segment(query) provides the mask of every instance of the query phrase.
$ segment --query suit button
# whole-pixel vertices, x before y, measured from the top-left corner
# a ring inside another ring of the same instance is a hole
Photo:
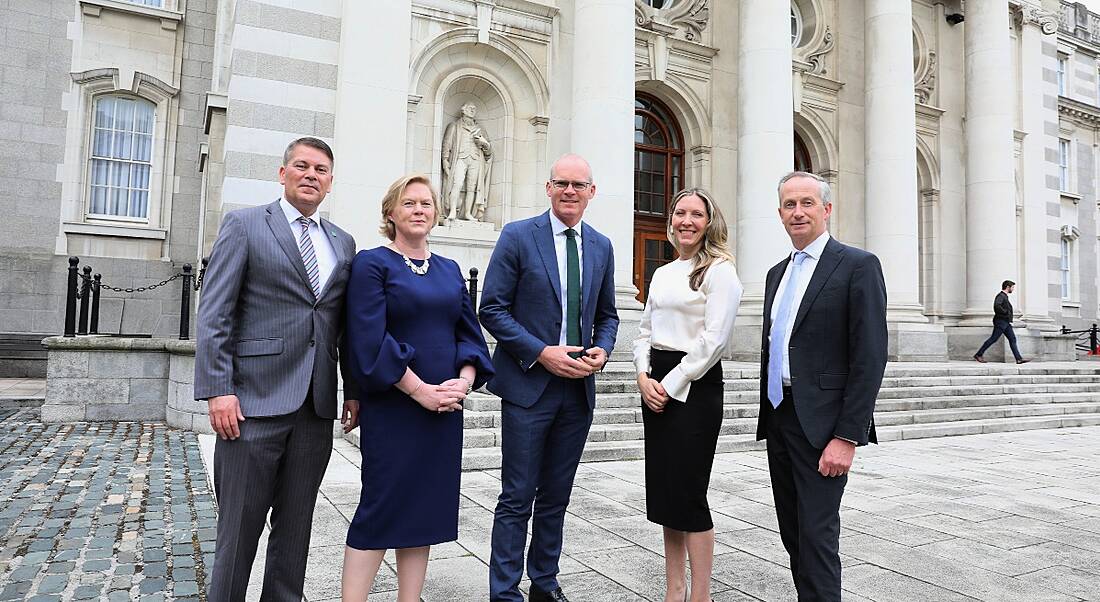
[[[315,346],[315,340],[311,340],[309,343],[309,344],[311,347]]]

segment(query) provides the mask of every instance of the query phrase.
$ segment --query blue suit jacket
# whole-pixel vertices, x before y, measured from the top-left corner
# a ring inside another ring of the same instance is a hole
[[[558,344],[561,330],[562,294],[549,211],[538,216],[507,224],[502,230],[487,269],[479,314],[481,324],[498,340],[493,359],[496,375],[488,384],[488,389],[507,401],[530,408],[542,395],[552,375],[535,360],[544,347]],[[581,337],[584,348],[599,346],[610,354],[615,343],[619,321],[615,308],[614,259],[611,241],[584,222],[581,233],[583,242],[582,255]],[[595,404],[594,375],[584,379],[588,405],[593,409]]]

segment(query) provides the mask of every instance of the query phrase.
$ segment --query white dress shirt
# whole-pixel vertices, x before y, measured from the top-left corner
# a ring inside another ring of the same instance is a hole
[[[797,315],[801,301],[815,270],[821,256],[830,238],[829,232],[824,232],[803,250],[806,255],[801,264],[788,321],[783,327],[784,332],[782,374],[783,384],[787,386],[791,385],[789,358],[789,347],[793,324]],[[792,248],[791,257],[774,297],[770,315],[772,323],[776,318],[779,305],[789,281],[790,274],[794,264],[793,257],[798,250]]]
[[[319,281],[319,290],[323,290],[336,265],[335,251],[331,242],[321,226],[316,213],[310,218],[310,224],[307,231],[313,245],[317,262]],[[284,213],[296,244],[300,249],[300,238],[302,234],[301,224],[297,220],[304,216],[285,199],[280,199],[280,205]]]
[[[691,259],[673,261],[660,267],[654,272],[639,329],[639,337],[634,344],[634,363],[638,373],[648,373],[650,369],[650,348],[686,352],[685,358],[660,381],[669,397],[684,402],[688,397],[692,382],[701,377],[718,362],[729,346],[733,326],[743,291],[733,262],[722,260],[713,263],[707,271],[698,291],[690,289],[690,274],[695,264]]]
[[[567,281],[568,277],[567,254],[567,237],[564,232],[569,228],[551,210],[549,216],[553,233],[561,293],[561,327],[559,339],[559,345],[567,345]],[[573,228],[576,232],[575,241],[577,245],[581,282],[583,284],[583,261],[582,224],[580,220]]]

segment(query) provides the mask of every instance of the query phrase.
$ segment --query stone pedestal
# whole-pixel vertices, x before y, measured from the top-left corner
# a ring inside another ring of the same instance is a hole
[[[65,338],[54,336],[42,341],[48,351],[46,398],[41,409],[42,422],[57,423],[84,421],[108,421],[165,420],[168,362],[163,339],[92,337]]]
[[[923,361],[936,362],[945,361],[948,357],[948,340],[942,325],[905,322],[888,322],[888,360],[902,362]]]

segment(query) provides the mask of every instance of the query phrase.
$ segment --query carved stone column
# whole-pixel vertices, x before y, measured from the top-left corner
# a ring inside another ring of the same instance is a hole
[[[409,96],[408,71],[410,50],[411,0],[394,0],[385,2],[344,2],[341,24],[334,151],[335,155],[332,217],[354,236],[360,248],[368,248],[385,239],[376,233],[382,197],[391,182],[406,171],[407,113],[416,109]],[[378,141],[385,141],[387,152],[379,152]]]
[[[969,0],[966,4],[964,41],[966,110],[965,117],[966,169],[966,275],[967,286],[966,305],[960,325],[988,327],[992,314],[992,300],[1004,278],[1014,279],[1016,260],[1016,222],[1014,206],[1013,119],[1012,55],[1009,36],[1009,8],[1004,0]]]
[[[1042,36],[1055,34],[1057,30],[1057,16],[1036,6],[1024,4],[1018,9],[1016,17],[1020,27],[1020,72],[1022,81],[1031,83],[1021,87],[1021,126],[1025,133],[1022,151],[1022,192],[1023,204],[1018,222],[1022,247],[1020,255],[1021,274],[1017,277],[1020,309],[1023,313],[1023,321],[1029,329],[1054,330],[1056,326],[1050,317],[1048,304],[1047,227],[1046,205],[1057,200],[1055,193],[1046,187],[1047,165],[1044,155],[1044,147],[1056,147],[1055,137],[1045,133],[1044,127],[1047,111],[1043,106],[1044,94]]]
[[[575,0],[573,47],[571,151],[584,156],[591,164],[598,193],[586,210],[585,219],[611,239],[616,255],[615,276],[618,308],[641,308],[634,298],[638,292],[633,285],[633,216],[634,24],[634,8],[630,3],[599,0]],[[620,331],[620,343],[628,347],[632,340],[624,341],[627,332]]]
[[[756,326],[762,315],[764,284],[767,270],[789,252],[790,243],[777,214],[778,205],[777,186],[779,179],[793,168],[793,98],[791,73],[792,53],[790,34],[790,5],[772,0],[742,0],[739,4],[738,92],[737,211],[735,242],[737,247],[738,273],[746,289],[740,311]]]
[[[916,157],[916,127],[914,101],[912,26],[912,9],[910,3],[893,0],[868,0],[865,4],[865,56],[875,58],[865,61],[865,216],[867,249],[876,254],[887,268],[884,272],[889,298],[888,312],[890,321],[925,322],[919,300],[918,227]]]

